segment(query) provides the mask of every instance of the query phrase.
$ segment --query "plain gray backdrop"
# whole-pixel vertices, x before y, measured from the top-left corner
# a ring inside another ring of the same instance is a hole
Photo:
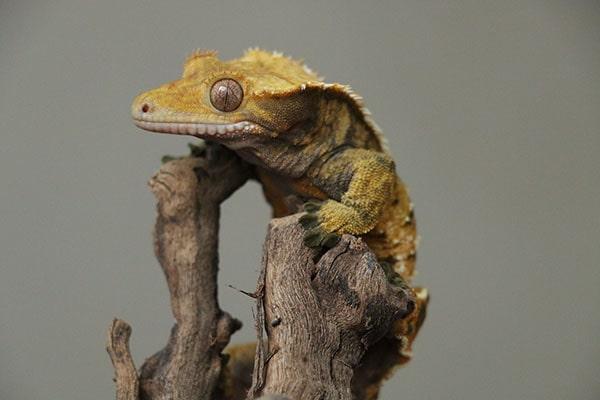
[[[113,399],[112,367],[104,349],[105,331],[113,316],[121,317],[133,325],[132,347],[137,364],[164,345],[172,323],[166,286],[150,246],[155,204],[145,182],[158,167],[161,155],[185,153],[188,139],[142,133],[130,122],[129,103],[138,92],[179,77],[184,57],[196,47],[218,49],[224,59],[238,57],[247,47],[258,46],[302,58],[329,81],[350,84],[364,99],[388,137],[400,174],[412,190],[421,236],[417,283],[428,287],[432,295],[431,311],[415,346],[415,358],[386,384],[382,399],[598,399],[600,395],[600,177],[600,3],[593,1],[466,1],[330,2],[74,1],[2,1],[0,9],[0,400]],[[253,290],[269,211],[257,184],[249,183],[224,205],[221,250],[220,298],[224,309],[246,322],[235,343],[254,339],[250,299],[225,285]]]

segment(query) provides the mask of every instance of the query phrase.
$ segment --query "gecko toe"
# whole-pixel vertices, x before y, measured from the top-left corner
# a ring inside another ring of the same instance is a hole
[[[320,247],[324,236],[320,229],[316,228],[307,231],[304,236],[304,241],[305,245],[312,248],[316,248]]]
[[[202,141],[201,141],[197,143],[188,143],[188,146],[190,150],[190,156],[193,157],[197,158],[202,157],[206,154],[206,142]]]
[[[161,164],[165,164],[169,162],[177,159],[181,157],[179,157],[170,155],[165,155],[161,157]]]
[[[330,248],[334,247],[340,240],[341,238],[338,234],[332,233],[326,234],[322,241],[322,245],[325,247]]]
[[[311,200],[304,203],[303,207],[306,212],[312,213],[316,213],[321,207],[321,203],[317,201]]]
[[[318,224],[318,216],[315,214],[308,213],[301,216],[299,219],[300,224],[306,229],[309,230],[316,227]]]

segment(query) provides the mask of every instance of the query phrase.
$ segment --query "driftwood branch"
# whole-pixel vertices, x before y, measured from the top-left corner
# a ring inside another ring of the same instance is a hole
[[[305,247],[302,240],[303,232],[296,215],[271,221],[264,248],[263,263],[255,296],[257,300],[256,317],[258,345],[237,346],[222,354],[232,335],[242,324],[220,309],[217,298],[218,244],[220,204],[250,177],[251,169],[231,152],[217,145],[208,145],[204,151],[194,150],[192,156],[165,163],[148,184],[157,199],[157,217],[154,234],[154,248],[167,282],[175,324],[165,347],[145,361],[137,373],[128,346],[131,329],[124,321],[114,320],[108,331],[107,350],[114,366],[118,400],[175,400],[308,399],[375,399],[382,379],[398,361],[397,340],[385,337],[394,321],[404,317],[412,307],[409,293],[388,283],[384,272],[362,240],[347,235],[333,248],[324,252]]]
[[[221,353],[229,341],[231,334],[240,328],[241,324],[219,308],[217,297],[218,247],[218,236],[220,204],[249,178],[249,169],[232,153],[218,146],[208,146],[199,158],[184,158],[166,163],[148,183],[157,200],[158,217],[155,226],[155,253],[165,274],[171,298],[171,307],[176,321],[166,347],[149,358],[141,367],[139,379],[139,399],[161,399],[212,399],[216,394],[222,369],[225,359]],[[120,358],[115,356],[118,352],[109,350],[117,373],[117,399],[135,400],[131,392],[135,390],[130,371],[133,364],[129,364],[127,378],[122,371]],[[126,349],[126,360],[132,359]],[[115,332],[114,323],[111,332]]]
[[[364,242],[360,239],[347,235],[333,248],[323,254],[302,245],[303,230],[298,221],[297,215],[271,221],[264,251],[257,312],[261,323],[263,319],[268,340],[258,347],[255,375],[249,399],[261,394],[286,396],[292,399],[352,399],[352,379],[367,349],[387,334],[393,322],[404,317],[411,309],[409,293],[389,284],[384,272]]]
[[[131,333],[131,328],[125,321],[114,319],[108,331],[107,345],[106,349],[110,356],[115,372],[115,380],[117,388],[117,400],[135,400],[138,398],[139,380],[129,348],[129,340]]]

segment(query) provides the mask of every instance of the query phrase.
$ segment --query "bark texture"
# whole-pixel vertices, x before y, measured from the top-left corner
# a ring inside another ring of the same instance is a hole
[[[167,281],[175,324],[165,347],[147,359],[137,372],[129,350],[130,325],[116,318],[108,328],[107,349],[114,367],[118,400],[281,399],[373,399],[390,364],[398,357],[397,348],[388,348],[385,336],[394,321],[404,317],[412,307],[410,293],[388,283],[384,272],[362,239],[347,235],[334,247],[326,251],[311,249],[303,245],[303,229],[298,222],[299,214],[272,220],[264,247],[262,267],[256,293],[256,323],[258,343],[235,347],[223,354],[223,350],[241,323],[219,308],[217,296],[219,205],[251,176],[251,168],[224,147],[208,145],[202,150],[194,148],[191,156],[167,162],[148,183],[157,200],[157,216],[154,233],[154,249]]]
[[[131,328],[125,321],[114,319],[108,331],[107,346],[107,350],[110,356],[115,371],[116,397],[117,400],[134,400],[138,398],[139,384],[139,380],[132,357],[131,356],[129,346],[129,340],[131,333]]]
[[[218,244],[218,235],[220,204],[249,178],[249,169],[232,153],[218,146],[209,146],[202,152],[198,152],[201,157],[177,159],[166,163],[148,183],[157,200],[157,217],[154,234],[154,249],[167,281],[175,323],[166,346],[147,360],[140,369],[139,377],[131,372],[133,365],[127,346],[129,328],[122,320],[112,324],[110,329],[108,350],[116,370],[117,399],[182,400],[211,399],[218,395],[218,384],[225,359],[221,353],[229,341],[231,334],[241,327],[241,323],[220,309],[217,298]],[[135,393],[139,381],[139,392]]]
[[[257,313],[260,323],[263,319],[268,340],[258,347],[255,374],[250,399],[260,395],[284,395],[293,399],[352,399],[352,379],[367,349],[386,335],[393,322],[405,316],[411,308],[409,293],[389,284],[383,270],[362,240],[346,234],[337,245],[323,254],[307,247],[302,242],[303,230],[298,221],[298,215],[272,220],[264,249],[262,281],[259,282],[259,297]]]

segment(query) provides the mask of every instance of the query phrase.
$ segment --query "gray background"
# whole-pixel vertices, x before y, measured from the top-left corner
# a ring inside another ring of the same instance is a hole
[[[171,324],[165,284],[150,247],[155,204],[145,184],[164,153],[184,153],[188,139],[140,133],[130,122],[129,103],[137,92],[178,77],[185,54],[198,47],[219,49],[224,58],[238,57],[245,48],[257,45],[300,57],[330,80],[351,84],[362,95],[390,141],[400,174],[410,185],[423,240],[420,249],[418,283],[428,286],[433,297],[430,314],[416,345],[414,361],[395,375],[385,387],[383,399],[597,399],[600,395],[600,274],[598,270],[600,222],[600,3],[589,1],[502,1],[304,2],[193,2],[144,1],[13,1],[0,3],[0,399],[104,399],[113,398],[112,371],[104,347],[104,332],[113,315],[124,318],[134,326],[132,345],[137,364],[164,344]],[[253,339],[250,300],[224,284],[250,290],[254,288],[262,241],[269,213],[258,186],[251,182],[225,204],[222,237],[221,299],[224,308],[247,323],[235,342]]]

